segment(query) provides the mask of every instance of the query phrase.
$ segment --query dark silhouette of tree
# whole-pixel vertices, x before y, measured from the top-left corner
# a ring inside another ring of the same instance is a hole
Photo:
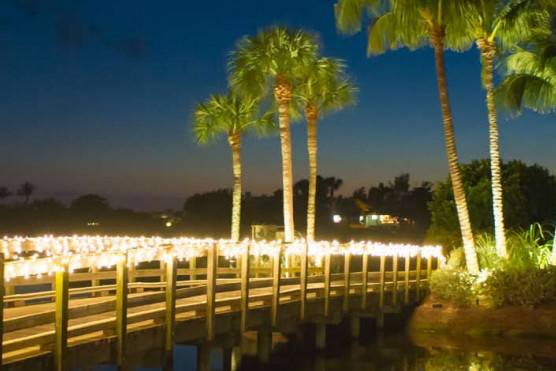
[[[104,212],[110,209],[110,206],[106,198],[99,195],[93,194],[87,194],[79,197],[72,202],[70,207],[73,211],[77,212],[86,213],[95,213]]]
[[[426,230],[430,222],[430,214],[427,207],[428,202],[431,200],[432,188],[432,184],[424,181],[420,186],[412,188],[410,184],[410,175],[406,173],[398,176],[392,181],[387,184],[379,183],[378,186],[370,187],[368,194],[368,204],[371,211],[379,213],[389,214],[403,218],[407,218],[416,224],[421,230]]]
[[[343,185],[343,180],[340,178],[332,177],[328,177],[323,180],[326,187],[328,191],[328,196],[332,199],[333,199],[336,191]]]
[[[504,186],[504,204],[512,206],[504,209],[504,219],[508,229],[515,229],[526,228],[533,223],[538,222],[543,223],[548,222],[552,223],[556,217],[556,177],[545,168],[538,165],[528,165],[520,161],[511,161],[502,164],[502,178]],[[474,229],[478,232],[493,232],[493,221],[491,201],[490,166],[488,160],[476,160],[461,167],[466,192],[469,196],[469,209]],[[446,247],[457,246],[460,242],[458,235],[458,222],[450,182],[447,180],[436,185],[429,207],[432,214],[432,223],[427,234],[430,241],[440,243]]]
[[[7,187],[0,187],[0,200],[3,200],[11,196],[11,192],[9,191]]]
[[[34,192],[35,190],[35,186],[31,183],[27,181],[21,185],[17,191],[17,195],[23,197],[25,202],[23,203],[28,204],[29,200],[31,196]]]

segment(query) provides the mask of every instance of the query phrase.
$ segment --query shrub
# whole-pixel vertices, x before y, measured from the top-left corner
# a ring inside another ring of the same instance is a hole
[[[480,269],[493,270],[500,266],[501,260],[497,254],[496,249],[495,239],[491,234],[483,233],[477,237],[475,246],[479,262]]]
[[[529,265],[518,265],[506,264],[502,269],[494,270],[483,284],[481,290],[484,294],[490,298],[495,306],[515,305],[532,306],[556,301],[556,267],[542,269]]]
[[[551,248],[553,244],[553,240],[549,238],[549,232],[545,232],[540,224],[537,223],[530,226],[528,230],[515,232],[511,233],[508,237],[508,264],[515,266],[546,268],[550,264],[551,252]]]
[[[464,251],[462,247],[459,247],[454,249],[449,253],[446,264],[446,269],[451,270],[463,270],[465,267],[465,256]]]
[[[471,305],[475,300],[476,294],[474,288],[475,278],[463,270],[446,269],[433,272],[430,284],[431,291],[435,297],[443,301],[449,302],[461,307]]]

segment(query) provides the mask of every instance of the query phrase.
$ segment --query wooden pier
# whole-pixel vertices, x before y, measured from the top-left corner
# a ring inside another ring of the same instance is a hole
[[[160,358],[170,365],[174,344],[198,344],[200,348],[198,367],[206,370],[208,366],[202,350],[217,344],[229,350],[247,333],[255,331],[258,335],[259,357],[268,357],[271,333],[294,331],[300,324],[313,323],[317,327],[315,343],[322,348],[326,333],[326,324],[339,322],[348,317],[351,322],[352,334],[358,336],[360,318],[375,317],[378,326],[382,326],[385,314],[400,312],[403,306],[415,305],[424,295],[432,271],[441,264],[442,256],[425,254],[425,248],[370,254],[365,250],[355,254],[349,247],[340,245],[315,257],[306,246],[298,255],[283,255],[288,249],[288,244],[275,244],[272,253],[254,255],[249,242],[244,242],[234,257],[227,251],[221,251],[217,242],[209,244],[194,256],[184,259],[172,253],[175,247],[164,241],[164,254],[158,254],[158,259],[132,264],[128,262],[128,251],[110,252],[119,256],[112,267],[87,266],[87,258],[79,268],[71,267],[76,262],[60,260],[54,273],[28,275],[23,264],[16,270],[17,260],[7,248],[4,253],[12,258],[0,259],[1,304],[2,370],[52,370],[91,369],[95,364],[112,363],[124,369],[141,363],[146,354]],[[29,259],[29,252],[20,252],[18,260]],[[9,272],[9,281],[2,278]],[[237,357],[230,358],[237,365]],[[44,257],[34,257],[38,262]]]

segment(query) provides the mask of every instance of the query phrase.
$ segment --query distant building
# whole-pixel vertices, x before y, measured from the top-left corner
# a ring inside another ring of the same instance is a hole
[[[409,222],[409,220],[405,219],[401,219],[401,218],[393,215],[385,214],[370,213],[366,213],[359,216],[359,223],[362,227],[367,228],[386,225],[392,226],[396,226],[402,223]]]

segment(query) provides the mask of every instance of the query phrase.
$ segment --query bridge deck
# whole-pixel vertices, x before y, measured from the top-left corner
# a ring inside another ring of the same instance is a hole
[[[25,265],[20,266],[22,274],[16,275],[12,264],[10,280],[2,284],[6,293],[0,301],[2,324],[0,328],[2,369],[19,370],[32,368],[66,370],[70,365],[81,366],[84,358],[90,363],[114,362],[122,366],[129,354],[144,348],[147,343],[162,349],[165,355],[171,354],[174,343],[181,341],[193,342],[214,341],[216,337],[253,330],[280,330],[283,326],[309,321],[329,321],[347,315],[380,317],[402,305],[418,302],[434,268],[438,268],[439,261],[433,266],[431,255],[426,258],[426,268],[422,268],[420,251],[411,257],[408,249],[404,256],[392,255],[373,256],[364,254],[354,257],[350,252],[325,256],[323,265],[309,266],[307,256],[282,256],[280,248],[264,261],[249,254],[249,249],[244,250],[238,263],[232,268],[229,262],[220,258],[215,245],[206,249],[206,256],[189,258],[189,265],[178,267],[178,258],[159,255],[160,260],[139,268],[127,263],[127,253],[118,256],[115,268],[99,270],[91,266],[72,271],[68,268],[57,270],[54,277],[36,274],[26,278]],[[4,272],[4,263],[0,258],[0,274]],[[142,338],[135,337],[141,332]]]

